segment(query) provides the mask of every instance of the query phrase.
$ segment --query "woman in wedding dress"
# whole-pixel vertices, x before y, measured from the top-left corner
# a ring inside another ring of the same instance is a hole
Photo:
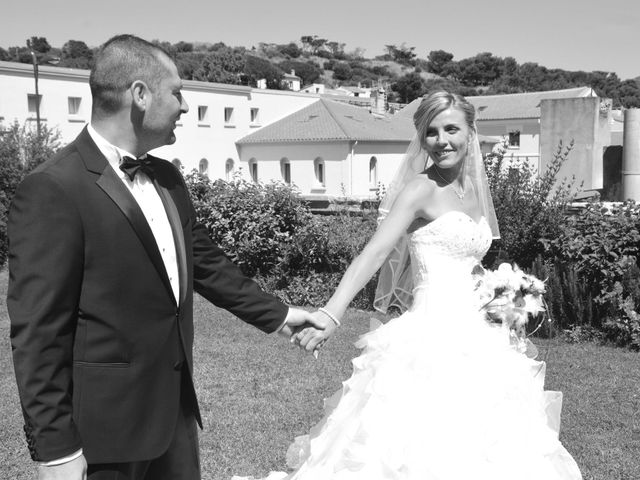
[[[383,311],[393,304],[405,313],[363,336],[356,345],[364,350],[353,362],[353,374],[336,395],[325,401],[326,417],[306,436],[297,438],[287,456],[295,470],[289,474],[273,472],[268,479],[337,480],[577,480],[582,478],[576,463],[558,440],[561,393],[544,391],[545,364],[529,357],[513,345],[507,329],[487,323],[475,287],[472,272],[499,233],[476,135],[474,107],[461,96],[439,91],[424,98],[413,117],[417,133],[379,209],[384,217],[371,241],[351,264],[329,302],[316,315],[324,318],[327,328],[321,331],[310,328],[298,333],[296,339],[305,349],[316,349],[335,332],[352,298],[382,266],[375,307]]]

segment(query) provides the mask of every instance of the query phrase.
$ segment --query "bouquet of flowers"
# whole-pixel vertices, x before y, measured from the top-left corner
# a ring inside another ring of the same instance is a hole
[[[474,270],[474,278],[476,282],[476,291],[479,295],[481,307],[490,323],[502,324],[503,328],[508,328],[511,339],[519,350],[524,352],[528,346],[526,338],[526,326],[530,316],[537,316],[547,310],[543,295],[545,291],[545,283],[532,275],[524,272],[515,264],[502,263],[495,272],[478,267]],[[536,328],[540,328],[542,321]]]

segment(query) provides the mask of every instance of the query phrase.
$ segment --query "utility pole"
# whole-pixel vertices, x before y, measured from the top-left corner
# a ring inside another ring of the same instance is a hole
[[[38,84],[38,60],[36,55],[32,47],[31,41],[27,39],[27,45],[30,51],[31,57],[32,57],[33,67],[35,85],[36,107],[36,122],[38,138],[40,137],[41,131],[40,106],[40,98]]]

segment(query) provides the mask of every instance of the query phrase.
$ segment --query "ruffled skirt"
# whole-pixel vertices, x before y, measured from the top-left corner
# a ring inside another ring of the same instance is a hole
[[[459,306],[457,312],[411,311],[364,335],[356,344],[364,352],[353,360],[353,374],[336,394],[325,401],[325,417],[309,434],[296,439],[287,453],[287,461],[294,473],[273,472],[267,479],[335,480],[577,480],[582,478],[576,463],[558,440],[562,393],[544,391],[545,364],[517,351],[505,329],[487,324],[476,310]]]

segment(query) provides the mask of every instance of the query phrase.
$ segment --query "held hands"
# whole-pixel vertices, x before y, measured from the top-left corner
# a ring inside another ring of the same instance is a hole
[[[60,465],[50,466],[38,465],[38,480],[87,480],[87,463],[84,456],[82,455],[80,457]]]
[[[285,324],[279,333],[286,336],[292,343],[296,343],[301,348],[313,353],[316,358],[320,347],[333,333],[337,327],[336,321],[332,320],[331,316],[319,311],[312,313],[303,310],[290,307],[286,319]]]
[[[312,322],[313,326],[306,326],[298,330],[291,338],[293,342],[297,344],[302,348],[310,352],[313,352],[316,357],[320,348],[329,337],[334,333],[338,326],[337,320],[330,314],[321,309],[312,314],[314,321]]]

